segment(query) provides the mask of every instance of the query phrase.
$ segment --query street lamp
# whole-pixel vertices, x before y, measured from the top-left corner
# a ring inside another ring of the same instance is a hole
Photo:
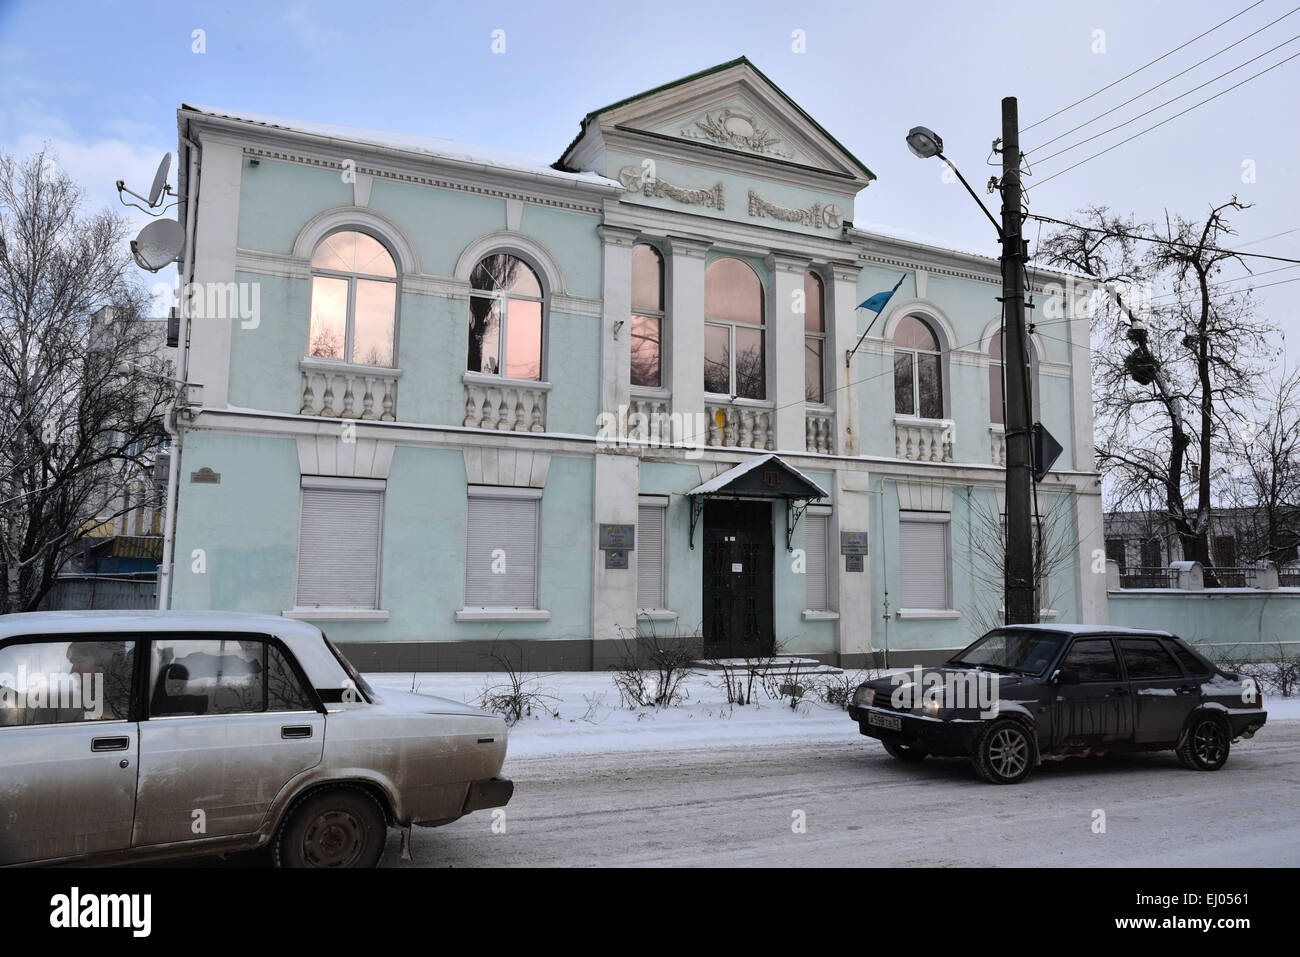
[[[953,163],[943,155],[943,138],[923,125],[912,128],[906,136],[907,146],[920,159],[938,158],[950,168],[993,225],[1001,244],[1004,369],[1006,373],[1005,393],[1006,491],[1007,528],[1004,564],[1004,604],[1006,625],[1038,621],[1030,506],[1031,484],[1033,478],[1025,317],[1023,264],[1026,254],[1022,237],[1021,194],[1017,104],[1014,96],[1002,100],[1003,133],[1002,222],[998,222]]]
[[[927,127],[918,126],[911,129],[907,135],[907,143],[912,152],[919,158],[926,159],[941,155],[943,148],[943,139]]]

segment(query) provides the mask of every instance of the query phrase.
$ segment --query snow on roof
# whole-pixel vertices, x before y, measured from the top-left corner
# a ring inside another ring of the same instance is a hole
[[[701,484],[686,494],[690,496],[703,495],[717,492],[739,477],[774,460],[780,463],[783,467],[815,489],[824,497],[830,495],[815,482],[772,452],[736,466],[719,474],[709,481]]]
[[[183,103],[182,109],[220,118],[331,139],[362,143],[454,161],[525,173],[560,181],[601,185],[622,188],[621,183],[592,172],[571,173],[554,169],[545,158],[502,149],[471,144],[433,137],[278,117],[270,115]]]

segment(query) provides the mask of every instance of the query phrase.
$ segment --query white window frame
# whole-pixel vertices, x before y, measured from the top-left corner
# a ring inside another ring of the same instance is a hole
[[[638,498],[638,527],[645,525],[641,520],[642,510],[652,509],[658,513],[658,520],[661,524],[661,552],[659,564],[660,588],[663,600],[659,607],[641,606],[640,583],[641,563],[645,553],[642,547],[645,539],[641,531],[637,531],[638,548],[634,550],[637,564],[637,620],[658,621],[666,621],[677,620],[678,614],[668,608],[669,580],[669,531],[668,512],[669,500],[668,496],[644,495]]]
[[[465,605],[455,613],[455,621],[545,621],[550,619],[550,611],[540,608],[540,597],[542,562],[541,520],[543,489],[472,485],[467,487],[467,503],[465,540],[466,572],[462,590],[462,600],[467,600],[469,551],[470,543],[470,516],[469,501],[475,499],[487,499],[535,502],[536,515],[532,608],[479,606]]]
[[[944,528],[944,547],[945,607],[940,608],[901,606],[897,613],[899,618],[940,619],[961,617],[960,612],[953,608],[953,594],[951,520],[951,512],[925,512],[900,510],[898,539],[899,547],[899,589],[900,603],[903,603],[903,526],[909,524],[942,524]]]
[[[295,607],[282,612],[284,617],[317,621],[342,620],[381,621],[388,620],[389,612],[381,608],[384,536],[386,508],[386,480],[342,477],[303,475],[300,479],[300,493],[297,548],[295,558],[294,600]],[[304,489],[354,490],[379,493],[379,508],[375,565],[375,597],[373,607],[321,606],[304,606],[298,604],[300,584],[300,559],[302,548]]]

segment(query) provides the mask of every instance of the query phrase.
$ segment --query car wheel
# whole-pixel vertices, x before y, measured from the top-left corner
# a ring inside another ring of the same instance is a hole
[[[1176,751],[1183,765],[1193,770],[1214,771],[1222,767],[1226,761],[1230,750],[1230,738],[1222,720],[1212,715],[1200,715],[1194,719],[1182,743]]]
[[[919,747],[907,745],[887,739],[882,739],[882,744],[887,753],[894,758],[905,761],[919,761],[927,757],[929,752]]]
[[[1032,730],[1019,721],[1012,719],[1001,719],[992,722],[986,727],[977,741],[972,761],[978,774],[986,781],[997,784],[1015,784],[1025,780],[1032,771],[1036,760],[1036,744]]]
[[[310,794],[291,808],[274,841],[274,861],[277,867],[302,868],[367,868],[376,866],[382,856],[387,836],[386,816],[377,801],[365,791],[356,787],[332,787]]]

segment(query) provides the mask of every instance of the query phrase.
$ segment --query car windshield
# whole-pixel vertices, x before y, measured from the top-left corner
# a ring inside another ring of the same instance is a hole
[[[986,668],[997,671],[1005,671],[1033,675],[1042,675],[1056,657],[1067,636],[1061,633],[1023,629],[998,629],[987,634],[949,660],[951,664]]]

